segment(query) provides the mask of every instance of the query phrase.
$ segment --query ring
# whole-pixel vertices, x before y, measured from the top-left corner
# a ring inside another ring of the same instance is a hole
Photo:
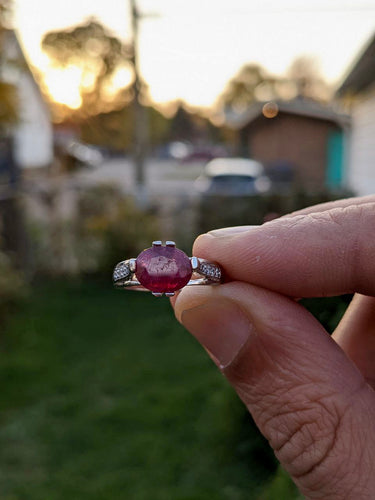
[[[161,241],[154,241],[151,247],[140,253],[137,258],[133,258],[119,262],[115,267],[113,274],[113,282],[115,287],[120,288],[128,288],[141,291],[151,291],[153,295],[159,297],[164,294],[169,297],[174,295],[175,292],[186,286],[197,285],[219,285],[222,281],[222,273],[219,265],[200,258],[194,257],[189,258],[184,252],[178,249],[173,241],[167,241],[164,247]]]

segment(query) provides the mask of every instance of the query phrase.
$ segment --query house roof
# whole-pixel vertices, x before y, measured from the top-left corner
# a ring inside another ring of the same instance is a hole
[[[333,122],[341,127],[347,126],[349,123],[349,116],[337,113],[335,110],[328,106],[323,105],[311,99],[300,97],[298,97],[292,100],[288,101],[277,100],[272,102],[277,105],[277,114],[283,113],[307,117],[309,118]],[[263,114],[263,106],[268,103],[263,102],[259,102],[254,104],[243,113],[241,114],[232,114],[227,117],[227,122],[229,126],[235,129],[240,129],[256,120],[260,116]]]
[[[10,60],[15,58],[18,60],[18,64],[21,64],[23,70],[30,76],[30,80],[32,84],[36,90],[36,94],[49,116],[50,114],[50,110],[44,94],[41,89],[38,79],[29,63],[19,39],[16,31],[11,29],[5,29],[4,32],[4,42],[5,40],[4,50],[5,52],[10,51]],[[14,49],[17,52],[14,55]]]
[[[353,93],[358,93],[364,90],[373,83],[375,82],[375,32],[367,45],[359,56],[352,65],[342,83],[337,91],[337,95],[342,95],[348,92]]]

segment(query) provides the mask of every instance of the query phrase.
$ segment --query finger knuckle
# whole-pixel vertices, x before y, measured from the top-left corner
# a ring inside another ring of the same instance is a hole
[[[297,408],[292,402],[281,408],[265,421],[264,430],[277,457],[298,484],[302,492],[309,498],[319,498],[319,492],[329,490],[337,491],[344,480],[347,468],[342,466],[344,456],[350,454],[350,450],[356,444],[352,443],[350,418],[346,407],[338,402],[336,395],[328,394],[322,397],[308,399],[302,407]]]
[[[325,462],[335,448],[339,431],[341,424],[341,418],[336,411],[330,411],[324,403],[316,403],[292,414],[287,410],[284,414],[276,416],[280,426],[280,418],[288,420],[287,427],[280,427],[277,432],[271,430],[271,442],[279,459],[288,466],[294,477],[298,479],[302,478],[306,479],[311,476],[315,476],[325,468]]]

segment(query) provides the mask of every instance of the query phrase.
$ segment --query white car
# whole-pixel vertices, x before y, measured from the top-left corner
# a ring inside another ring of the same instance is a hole
[[[216,195],[244,196],[249,195],[262,194],[268,192],[271,186],[271,182],[265,174],[263,165],[259,162],[251,159],[243,158],[216,158],[211,161],[205,166],[203,174],[195,181],[196,188],[203,194]]]
[[[103,156],[101,152],[96,148],[92,146],[78,142],[71,142],[67,148],[67,153],[71,156],[77,161],[84,165],[93,167],[97,167],[101,165],[103,161]]]

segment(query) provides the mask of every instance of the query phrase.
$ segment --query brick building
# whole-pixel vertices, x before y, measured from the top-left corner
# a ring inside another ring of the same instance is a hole
[[[237,122],[235,126],[239,130],[242,152],[246,156],[262,162],[272,177],[285,176],[295,185],[308,189],[320,189],[326,186],[339,189],[344,183],[344,148],[345,130],[349,123],[348,117],[338,114],[331,109],[314,101],[302,98],[297,98],[292,101],[279,101],[271,103],[257,103],[248,110]]]

